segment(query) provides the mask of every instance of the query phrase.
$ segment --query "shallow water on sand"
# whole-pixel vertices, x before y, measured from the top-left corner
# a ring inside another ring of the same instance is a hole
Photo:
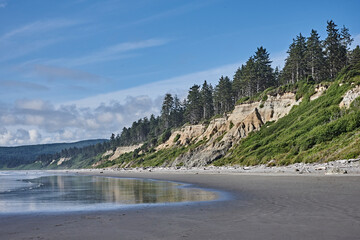
[[[132,207],[142,205],[179,203],[216,200],[217,193],[173,182],[126,178],[117,178],[93,176],[83,176],[51,174],[43,172],[2,171],[0,171],[0,214],[19,213],[54,212],[80,211],[93,210],[103,210]]]

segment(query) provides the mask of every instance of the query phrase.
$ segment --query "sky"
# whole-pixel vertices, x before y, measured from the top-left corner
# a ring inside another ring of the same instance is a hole
[[[288,47],[299,32],[308,37],[312,29],[317,30],[323,40],[326,36],[326,22],[332,19],[340,28],[345,24],[354,39],[353,47],[360,43],[360,1],[307,1],[252,1],[230,0],[128,0],[65,0],[59,1],[37,0],[0,0],[0,146],[10,146],[75,141],[88,139],[109,138],[112,133],[120,133],[123,127],[129,127],[133,121],[159,113],[163,97],[166,93],[177,94],[182,99],[193,84],[202,84],[205,79],[214,86],[222,75],[232,78],[236,69],[255,53],[257,47],[263,46],[269,51],[273,67],[283,67]]]

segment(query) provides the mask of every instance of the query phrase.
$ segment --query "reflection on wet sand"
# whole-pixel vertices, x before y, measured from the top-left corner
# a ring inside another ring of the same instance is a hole
[[[114,207],[129,204],[143,204],[166,203],[204,201],[214,200],[218,197],[216,193],[195,188],[185,187],[181,184],[172,182],[135,179],[111,178],[91,176],[48,176],[29,180],[35,187],[24,190],[11,192],[3,195],[0,200],[0,211],[11,212],[11,208],[16,208],[16,212],[62,210],[69,210],[84,209],[84,207],[97,204],[101,204]]]

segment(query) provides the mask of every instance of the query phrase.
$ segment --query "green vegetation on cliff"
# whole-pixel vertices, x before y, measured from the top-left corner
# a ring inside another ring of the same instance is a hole
[[[313,89],[309,88],[302,102],[299,106],[295,106],[288,115],[280,119],[274,123],[270,123],[262,127],[260,131],[251,133],[248,137],[242,140],[235,148],[231,149],[227,157],[218,160],[214,162],[215,165],[236,164],[247,165],[264,164],[273,159],[280,165],[298,162],[320,162],[341,159],[355,158],[360,156],[360,98],[355,99],[352,103],[349,109],[338,107],[344,94],[355,85],[360,85],[360,63],[357,66],[349,67],[340,74],[337,79],[321,97],[312,101],[308,101]]]

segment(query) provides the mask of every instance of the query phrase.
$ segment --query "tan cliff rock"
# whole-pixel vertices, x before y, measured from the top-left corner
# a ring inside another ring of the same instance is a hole
[[[327,90],[329,86],[326,84],[320,84],[316,86],[315,90],[315,94],[314,94],[310,97],[310,101],[312,101],[318,98]]]
[[[347,91],[343,97],[343,98],[339,105],[340,108],[349,108],[351,104],[356,98],[360,97],[360,87],[359,85]]]
[[[157,146],[156,150],[160,150],[166,148],[171,147],[177,144],[178,145],[185,145],[191,143],[189,142],[195,138],[196,138],[202,134],[205,130],[206,129],[204,125],[199,124],[197,125],[191,125],[185,126],[183,127],[179,130],[174,131],[166,142]],[[179,134],[180,136],[176,142],[175,140]]]
[[[112,161],[116,159],[122,155],[122,154],[131,152],[138,148],[139,148],[143,145],[141,144],[137,144],[139,145],[125,146],[117,147],[115,151],[111,150],[106,151],[102,156],[102,158],[108,157],[108,159],[104,159],[92,165],[92,167],[94,167],[98,166],[107,161]]]
[[[286,93],[281,95],[269,96],[266,101],[248,103],[237,105],[233,111],[223,117],[212,120],[206,128],[204,125],[196,125],[196,131],[189,133],[189,126],[173,132],[168,141],[164,143],[161,147],[172,147],[176,145],[187,145],[190,143],[202,141],[206,140],[206,144],[204,144],[199,147],[179,156],[172,164],[172,166],[183,165],[187,167],[202,166],[206,165],[219,158],[225,155],[228,150],[251,132],[259,130],[264,123],[271,121],[276,121],[280,118],[288,114],[293,106],[299,104],[301,100],[296,100],[295,93]],[[174,141],[176,135],[180,135],[179,140],[183,137],[186,141]]]

